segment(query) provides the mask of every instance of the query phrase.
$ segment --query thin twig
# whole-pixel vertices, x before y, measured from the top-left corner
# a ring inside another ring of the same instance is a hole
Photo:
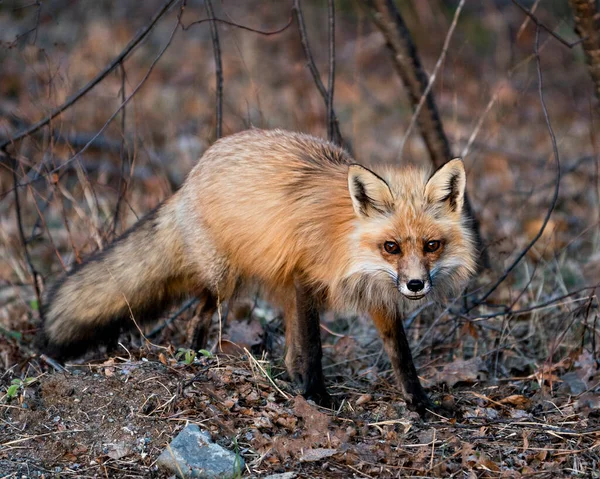
[[[59,363],[53,359],[44,354],[42,354],[38,357],[41,361],[45,362],[52,367],[57,371],[62,373],[71,374],[69,370],[68,370]]]
[[[483,315],[479,315],[475,318],[465,317],[471,321],[479,321],[509,315],[518,315],[536,311],[547,307],[587,290],[593,290],[600,287],[600,283],[596,284],[596,285],[584,287],[557,297],[548,300],[528,307],[516,310],[508,310]]]
[[[307,60],[308,66],[316,86],[320,93],[327,107],[329,103],[329,94],[322,81],[309,45],[303,14],[300,4],[300,0],[294,0],[293,12],[297,20],[301,41]],[[332,105],[331,114],[333,125],[333,129],[335,133],[334,137],[339,138],[339,144],[343,143],[343,138],[339,129],[339,123]]]
[[[417,121],[424,104],[427,99],[434,84],[440,69],[444,61],[448,51],[449,45],[465,2],[465,0],[461,0],[455,11],[453,19],[445,38],[442,50],[432,73],[429,78],[428,83],[424,91],[414,112],[408,127],[403,137],[398,154],[398,160],[401,158],[411,132]]]
[[[250,353],[246,347],[243,347],[244,351],[249,359],[251,364],[255,364],[258,367],[265,377],[274,387],[281,395],[284,399],[288,400],[291,398],[287,394],[280,389],[271,377],[256,358]]]
[[[140,30],[136,35],[113,61],[108,65],[93,79],[63,104],[52,111],[47,117],[31,126],[24,131],[5,141],[0,144],[0,150],[4,150],[7,146],[28,136],[45,126],[53,119],[62,113],[74,104],[99,83],[115,68],[125,59],[128,55],[150,32],[158,21],[169,9],[173,4],[180,0],[167,0],[150,21],[150,23]]]
[[[562,44],[571,49],[581,43],[585,40],[585,38],[581,38],[573,42],[569,42],[556,33],[551,29],[539,20],[535,14],[517,1],[518,0],[512,0],[512,3],[516,5],[520,9],[536,24],[536,26],[543,29]]]
[[[66,433],[72,433],[85,432],[88,430],[78,429],[68,429],[66,430],[60,430],[47,433],[39,434],[22,438],[17,439],[2,443],[0,446],[5,447],[16,444],[19,444],[31,440],[49,436],[61,434]]]
[[[276,30],[268,31],[256,29],[240,24],[233,22],[217,18],[209,18],[195,21],[190,24],[186,26],[182,26],[182,30],[186,31],[193,26],[206,22],[210,21],[211,23],[215,22],[220,23],[265,36],[269,36],[274,35],[281,33],[287,29],[292,24],[293,20],[293,16],[291,14],[288,23],[284,26]]]
[[[556,176],[554,193],[549,207],[543,222],[538,232],[535,236],[505,271],[502,275],[476,303],[469,308],[469,311],[487,299],[509,275],[536,243],[543,234],[557,203],[561,178],[561,171],[559,154],[555,135],[549,117],[545,102],[543,91],[543,77],[541,67],[541,61],[539,51],[539,35],[540,25],[536,22],[536,32],[534,46],[534,52],[536,59],[536,63],[538,79],[538,92],[543,113],[552,144],[553,154],[556,165]]]
[[[328,139],[336,144],[340,144],[340,139],[336,137],[334,117],[333,107],[335,76],[335,4],[334,0],[328,0],[329,33],[329,69],[328,84],[327,107]]]
[[[14,158],[4,149],[4,153],[12,164],[13,185],[15,202],[16,216],[19,236],[23,249],[27,265],[32,278],[32,282],[40,310],[41,312],[41,294],[38,283],[39,274],[35,268],[32,262],[24,232],[21,211],[19,194],[17,186],[18,182],[17,167],[18,163],[16,159]]]
[[[115,234],[118,226],[121,201],[125,195],[125,191],[127,187],[124,176],[125,176],[126,144],[126,108],[124,107],[121,114],[121,134],[120,157],[120,169],[118,193],[114,216],[112,232]],[[120,94],[122,103],[126,100],[126,75],[124,66],[122,62],[120,65],[121,75],[121,89]]]
[[[216,88],[216,138],[218,139],[222,137],[222,126],[223,88],[223,78],[221,54],[219,38],[217,26],[215,19],[214,12],[211,0],[206,0],[205,3],[206,10],[209,17],[215,64]]]
[[[40,22],[42,4],[41,0],[37,0],[30,4],[23,7],[18,7],[13,9],[13,11],[16,11],[33,6],[37,6],[35,23],[33,27],[26,31],[17,35],[16,36],[14,41],[8,44],[9,48],[16,46],[18,44],[19,40],[27,36],[32,33],[34,33],[34,37],[31,43],[32,45],[36,44]]]
[[[145,336],[148,338],[153,338],[155,337],[168,326],[183,314],[187,310],[193,306],[198,302],[198,298],[192,298],[186,302],[171,316],[167,320],[162,323],[158,325],[151,331]]]
[[[96,134],[73,156],[47,173],[39,176],[27,182],[16,185],[19,187],[25,186],[30,184],[37,180],[42,176],[47,176],[62,169],[73,161],[79,158],[94,142],[106,129],[119,113],[137,93],[147,80],[158,62],[171,44],[176,32],[181,25],[180,21],[183,10],[183,6],[185,5],[185,0],[183,0],[181,9],[178,15],[177,22],[171,33],[169,38],[165,45],[155,58],[144,76],[133,90],[108,119]]]
[[[514,38],[518,41],[527,27],[531,19],[528,15],[521,25]],[[542,0],[535,0],[530,10],[530,14],[534,14],[541,1]]]

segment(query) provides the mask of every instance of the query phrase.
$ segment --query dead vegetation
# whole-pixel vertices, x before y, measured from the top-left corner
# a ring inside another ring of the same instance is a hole
[[[492,1],[465,3],[432,89],[452,150],[465,158],[472,205],[479,220],[490,264],[462,295],[443,308],[432,305],[406,322],[424,385],[438,403],[456,411],[456,417],[432,415],[425,423],[405,408],[373,327],[367,318],[323,315],[324,371],[338,405],[335,411],[319,409],[296,395],[282,368],[283,335],[280,315],[256,296],[223,305],[213,327],[210,355],[196,357],[177,348],[186,345],[187,323],[194,314],[194,302],[167,315],[168,321],[153,331],[126,336],[116,357],[67,366],[68,372],[58,372],[34,354],[32,340],[39,323],[40,293],[67,268],[105,245],[174,191],[197,158],[215,138],[215,64],[210,23],[191,25],[207,17],[204,3],[189,1],[181,14],[178,1],[122,62],[76,103],[37,131],[8,146],[0,168],[0,363],[0,471],[7,477],[161,477],[153,462],[187,420],[206,428],[217,442],[245,457],[247,476],[294,470],[301,477],[597,477],[599,455],[598,286],[600,281],[597,99],[580,49],[565,47],[515,6]],[[161,1],[84,4],[57,0],[45,2],[3,2],[0,7],[0,142],[14,137],[62,105],[113,61],[161,9]],[[309,73],[291,2],[213,2],[219,35],[223,78],[223,135],[253,126],[294,129],[327,136],[327,105]],[[428,150],[416,131],[403,140],[413,112],[385,48],[385,39],[355,2],[337,2],[335,110],[342,136],[360,162],[429,162]],[[429,74],[435,69],[456,9],[444,1],[405,2],[402,11]],[[314,61],[325,79],[328,65],[327,7],[307,1],[301,2]],[[527,4],[540,24],[574,42],[572,15],[555,2]]]

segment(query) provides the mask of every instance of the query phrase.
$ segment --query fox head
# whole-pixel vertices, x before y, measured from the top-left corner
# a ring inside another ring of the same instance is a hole
[[[360,165],[350,165],[348,172],[348,187],[355,215],[355,225],[351,248],[352,263],[347,278],[354,277],[354,291],[360,283],[372,289],[368,294],[379,301],[397,300],[398,292],[408,299],[418,300],[435,291],[436,298],[458,291],[475,270],[475,249],[463,211],[466,177],[462,160],[454,159],[446,164],[429,177],[426,172],[414,169],[388,169],[380,175]]]

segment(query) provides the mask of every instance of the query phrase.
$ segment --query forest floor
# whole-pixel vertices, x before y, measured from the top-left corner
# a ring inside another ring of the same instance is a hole
[[[243,475],[258,477],[279,472],[297,472],[299,477],[596,477],[600,423],[590,411],[598,410],[598,394],[571,394],[569,387],[539,388],[539,377],[509,378],[490,384],[480,361],[454,362],[443,368],[443,376],[452,386],[450,391],[438,372],[424,381],[435,400],[456,411],[456,418],[433,414],[423,420],[408,410],[389,379],[369,371],[356,371],[344,382],[345,364],[326,369],[331,391],[339,406],[334,410],[322,409],[295,394],[289,383],[276,377],[283,371],[261,360],[229,356],[203,357],[191,364],[169,360],[162,353],[153,358],[115,357],[106,361],[69,368],[70,373],[43,373],[18,391],[19,400],[0,405],[2,415],[0,467],[5,477],[134,477],[164,477],[154,463],[166,445],[188,421],[211,433],[216,442],[242,456],[246,463]],[[591,358],[577,358],[580,368],[596,370]],[[342,357],[361,354],[345,341]],[[571,379],[571,387],[584,381]]]
[[[432,413],[423,419],[406,408],[370,318],[324,313],[322,320],[325,376],[336,408],[323,409],[297,395],[283,368],[283,327],[280,313],[257,297],[244,297],[223,306],[205,354],[187,352],[188,325],[195,312],[194,305],[167,313],[162,321],[144,331],[123,336],[117,354],[82,358],[59,371],[36,353],[33,342],[40,323],[40,300],[31,281],[35,275],[41,294],[70,267],[104,246],[172,193],[215,136],[215,70],[209,24],[178,31],[158,62],[151,67],[177,25],[177,6],[164,16],[150,35],[119,68],[43,130],[25,139],[11,150],[18,163],[19,204],[14,193],[13,166],[0,169],[0,477],[169,477],[155,466],[158,455],[187,423],[198,424],[218,443],[245,459],[244,478],[291,471],[299,478],[398,477],[600,477],[600,372],[598,368],[598,283],[600,279],[600,196],[597,104],[580,49],[569,49],[542,32],[540,44],[541,95],[534,47],[535,28],[513,4],[475,1],[461,15],[433,91],[453,150],[464,158],[468,173],[468,189],[491,263],[447,309],[432,304],[406,325],[422,382],[434,401],[455,413]],[[0,2],[0,140],[12,137],[62,103],[112,61],[163,2],[47,2]],[[335,106],[343,135],[360,163],[400,162],[424,165],[430,160],[416,129],[403,144],[411,110],[382,38],[355,2],[338,2]],[[326,136],[325,106],[310,76],[295,24],[269,37],[223,24],[219,26],[224,70],[224,135],[250,127],[283,128]],[[455,11],[436,1],[400,2],[428,73],[434,69]],[[291,17],[289,2],[215,2],[216,17],[264,30],[281,30]],[[317,66],[327,72],[327,12],[319,2],[305,1],[306,23]],[[485,301],[479,301],[542,229],[557,183],[557,165],[548,124],[557,138],[561,177],[557,200],[539,240]],[[570,12],[548,9],[541,4],[535,15],[564,37],[574,40]],[[203,2],[189,1],[181,20],[186,25],[206,17]],[[125,112],[101,130],[124,98],[143,82]],[[549,125],[543,113],[542,99],[548,108]]]

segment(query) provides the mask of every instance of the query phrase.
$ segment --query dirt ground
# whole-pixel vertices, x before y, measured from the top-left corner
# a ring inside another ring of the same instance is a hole
[[[338,402],[337,410],[324,410],[296,395],[288,382],[277,378],[283,371],[263,361],[223,355],[204,357],[189,365],[169,359],[161,352],[158,357],[117,357],[101,363],[70,367],[70,374],[43,373],[19,392],[19,400],[2,405],[2,417],[0,465],[5,477],[168,477],[157,470],[154,462],[167,443],[189,421],[210,432],[218,443],[240,454],[247,464],[243,475],[258,477],[271,473],[295,471],[299,477],[596,477],[599,426],[597,414],[597,395],[587,393],[575,400],[568,388],[540,389],[534,377],[499,381],[493,384],[475,379],[486,375],[473,364],[452,365],[444,375],[460,379],[449,392],[446,385],[432,388],[434,400],[456,410],[457,418],[431,415],[424,421],[407,410],[386,373],[359,372],[349,381],[337,375],[345,369],[342,364],[327,370],[333,373],[331,391]]]
[[[494,478],[499,477],[600,477],[600,373],[598,369],[598,286],[600,278],[599,108],[580,47],[569,49],[542,31],[539,48],[543,84],[540,88],[534,45],[535,27],[511,2],[491,1],[465,3],[433,90],[454,153],[463,156],[468,173],[468,189],[490,261],[459,298],[428,307],[405,322],[424,387],[442,409],[422,419],[405,407],[371,320],[362,316],[322,314],[325,376],[336,403],[334,410],[321,409],[297,395],[283,368],[283,327],[280,313],[253,294],[222,305],[213,326],[208,352],[186,352],[195,303],[168,312],[158,324],[123,336],[116,354],[96,352],[59,370],[35,351],[33,341],[40,323],[40,303],[47,288],[74,264],[101,249],[179,187],[194,162],[215,139],[215,68],[209,24],[177,28],[178,5],[168,11],[150,34],[115,71],[47,127],[10,147],[18,165],[0,165],[0,477],[169,477],[154,466],[159,454],[188,421],[210,432],[215,441],[245,458],[244,478],[293,471],[299,478],[422,477]],[[43,2],[0,1],[0,141],[12,137],[62,104],[114,59],[160,8],[161,1],[84,2],[50,0]],[[264,31],[282,31],[269,36],[223,24],[219,26],[224,75],[223,134],[251,127],[284,128],[326,136],[326,108],[309,72],[296,25],[291,22],[291,2],[214,2],[216,17]],[[429,164],[429,157],[416,127],[403,145],[412,110],[381,36],[357,2],[338,1],[337,5],[335,106],[342,133],[358,161]],[[428,72],[434,71],[458,2],[399,2]],[[327,7],[323,2],[303,1],[311,48],[325,80],[327,68]],[[562,36],[574,41],[572,16],[564,2],[548,1],[536,6],[538,19]],[[561,174],[558,195],[547,224],[536,243],[501,282],[497,282],[542,229],[557,183],[557,158]],[[204,2],[189,0],[180,20],[185,25],[206,17]],[[122,116],[123,86],[126,95],[136,92]],[[559,158],[554,155],[549,126],[556,137]],[[15,196],[13,170],[20,185]]]

